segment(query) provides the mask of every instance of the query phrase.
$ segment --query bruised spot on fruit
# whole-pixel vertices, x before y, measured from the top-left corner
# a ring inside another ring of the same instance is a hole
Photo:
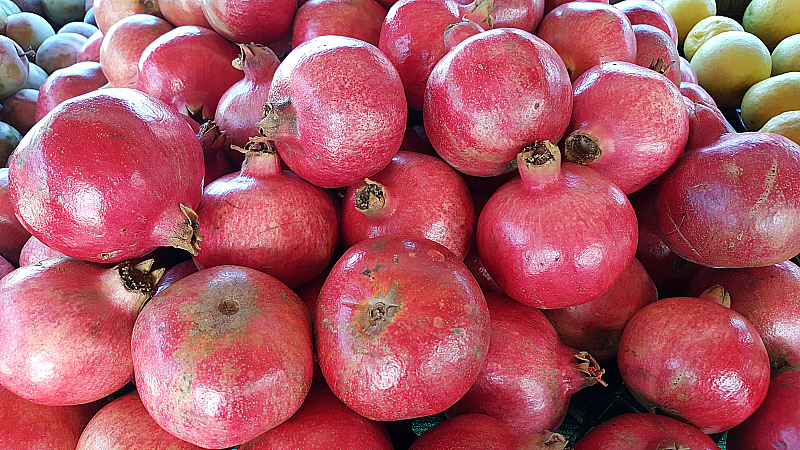
[[[374,269],[370,270],[371,269],[365,269],[365,270],[360,273],[365,276],[369,277],[371,282],[375,280],[373,279],[380,269],[384,267],[383,265],[377,264]]]
[[[582,164],[588,164],[593,162],[600,158],[602,152],[596,140],[582,133],[574,132],[565,140],[564,156],[571,162]]]
[[[389,291],[385,293],[380,292],[363,306],[359,306],[357,321],[357,331],[361,334],[365,334],[371,336],[377,336],[383,332],[396,314],[400,311],[402,304],[398,299],[397,289],[399,282],[395,280]]]
[[[181,307],[180,312],[193,318],[194,323],[189,333],[190,337],[201,335],[208,336],[213,339],[219,339],[229,334],[243,331],[249,322],[250,318],[261,313],[253,300],[258,295],[255,289],[248,285],[240,285],[225,283],[225,286],[211,287],[203,296],[203,301]]]

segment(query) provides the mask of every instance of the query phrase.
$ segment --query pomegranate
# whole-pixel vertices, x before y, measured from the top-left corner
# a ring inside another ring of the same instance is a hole
[[[96,62],[100,62],[100,50],[104,37],[102,32],[98,30],[90,36],[80,49],[76,57],[76,62],[92,61]]]
[[[579,1],[574,1],[558,6],[545,16],[535,34],[553,47],[564,62],[572,83],[586,71],[599,64],[612,61],[621,61],[633,63],[636,59],[636,39],[630,22],[626,15],[615,7],[603,3]]]
[[[203,13],[201,2],[200,0],[158,0],[158,6],[164,19],[175,26],[192,25],[211,29],[211,26]]]
[[[62,253],[52,249],[44,244],[32,235],[25,244],[22,249],[19,260],[19,266],[21,267],[31,265],[50,258],[67,256]]]
[[[15,270],[15,267],[9,262],[4,258],[0,255],[0,279],[1,279],[7,275]]]
[[[735,133],[735,129],[731,125],[720,110],[712,103],[706,103],[701,101],[694,103],[693,112],[689,115],[689,137],[684,151],[689,152],[710,146],[717,142],[724,134]]]
[[[480,23],[485,29],[498,28],[515,28],[533,33],[543,18],[545,5],[545,0],[472,0],[454,0],[461,5],[462,16],[469,16],[474,15],[481,10],[485,10],[489,15],[489,19]],[[482,13],[478,13],[477,18],[481,18]]]
[[[263,0],[255,2],[236,0],[200,0],[202,10],[211,27],[224,38],[237,43],[248,43],[252,42],[265,45],[280,39],[285,34],[291,31],[293,20],[297,11],[297,0]]]
[[[470,37],[485,31],[477,22],[468,19],[464,19],[459,22],[449,25],[444,32],[444,45],[448,52],[450,50],[464,40]]]
[[[679,57],[681,74],[681,80],[687,82],[698,83],[698,79],[696,74],[694,70],[689,61],[682,57]]]
[[[694,427],[675,419],[662,415],[646,413],[626,413],[608,420],[594,428],[573,446],[573,450],[592,450],[603,449],[626,450],[718,450],[719,446],[706,434]]]
[[[138,89],[169,104],[182,114],[186,114],[201,123],[213,118],[220,98],[227,89],[243,77],[242,72],[231,66],[231,61],[237,57],[237,46],[211,30],[195,26],[181,26],[163,34],[150,43],[143,52],[139,61],[137,84]]]
[[[198,245],[196,214],[192,209],[199,204],[202,193],[203,167],[202,150],[197,138],[185,120],[162,102],[134,89],[110,88],[91,92],[62,103],[36,124],[20,143],[11,158],[9,177],[12,203],[22,224],[46,245],[67,255],[86,260],[111,263],[145,255],[159,246],[173,246],[194,253]]]
[[[456,169],[466,174],[480,176],[496,176],[515,169],[517,153],[524,147],[538,140],[559,141],[566,129],[572,109],[571,94],[572,90],[565,67],[555,52],[539,38],[527,32],[515,29],[494,29],[469,38],[455,47],[435,66],[428,80],[423,112],[426,133],[438,154]]]
[[[765,344],[773,369],[780,369],[787,366],[800,367],[800,324],[797,319],[800,314],[800,298],[797,294],[800,290],[800,268],[790,260],[776,265],[762,267],[738,269],[724,269],[704,268],[696,274],[687,291],[687,295],[695,296],[714,285],[722,285],[731,296],[731,308],[741,314],[755,327]]]
[[[327,192],[282,169],[279,156],[267,143],[249,146],[240,172],[224,176],[207,186],[197,211],[203,243],[202,249],[193,259],[199,269],[226,264],[235,264],[248,267],[270,274],[291,287],[297,287],[313,279],[325,269],[331,260],[339,235],[337,207]]]
[[[386,166],[400,147],[406,126],[407,108],[401,81],[396,71],[387,58],[374,46],[353,38],[329,35],[315,38],[297,47],[281,63],[274,75],[263,120],[258,124],[266,139],[273,141],[286,164],[301,177],[317,186],[331,188],[351,185],[375,174]]]
[[[442,244],[460,260],[464,259],[474,240],[476,218],[469,189],[456,171],[436,157],[410,152],[397,152],[390,164],[380,172],[361,184],[348,187],[342,206],[341,228],[344,244],[348,247],[367,238],[391,235],[405,235],[423,237]]]
[[[546,141],[533,145],[516,156],[521,175],[505,184],[492,195],[478,218],[476,240],[480,256],[487,270],[505,293],[524,304],[540,308],[563,308],[591,301],[610,289],[634,258],[637,241],[637,223],[634,211],[624,194],[606,178],[587,167],[566,162],[562,164],[558,148]]]
[[[467,414],[448,419],[425,431],[412,445],[410,450],[470,450],[479,448],[486,450],[561,450],[566,448],[566,440],[562,435],[548,431],[529,435],[518,435],[509,427],[499,420],[483,414]]]
[[[35,120],[39,121],[48,113],[64,101],[96,90],[105,85],[108,81],[101,68],[100,63],[88,61],[73,64],[67,67],[55,71],[47,78],[40,88],[35,113]]]
[[[462,262],[443,246],[427,239],[404,236],[388,236],[368,239],[351,246],[333,267],[320,292],[314,325],[317,353],[321,370],[334,394],[357,413],[373,420],[399,420],[441,413],[464,395],[476,379],[485,359],[489,341],[489,313],[479,286]]]
[[[299,410],[287,421],[263,434],[254,440],[239,447],[240,450],[282,450],[291,448],[341,450],[357,448],[375,450],[392,450],[392,446],[388,433],[384,424],[367,419],[355,413],[339,400],[324,383],[313,384],[305,401]]]
[[[126,17],[137,14],[144,14],[157,16],[161,16],[159,5],[159,1],[155,0],[94,0],[93,7],[95,20],[99,29],[105,34],[116,23]]]
[[[544,0],[544,12],[543,10],[544,15],[548,14],[551,11],[558,6],[563,5],[561,4],[568,3],[574,1],[593,1],[593,2],[609,4],[609,0]]]
[[[521,304],[502,294],[492,293],[486,295],[491,321],[491,338],[486,361],[477,379],[470,389],[448,412],[452,414],[477,413],[486,414],[500,420],[521,435],[555,429],[564,421],[571,396],[577,391],[597,383],[606,384],[600,379],[604,372],[587,352],[574,349],[562,343],[553,327],[540,310]]]
[[[91,418],[90,410],[87,405],[65,406],[48,406],[36,404],[17,396],[0,385],[0,421],[3,425],[0,429],[0,449],[22,449],[74,450],[82,431]]]
[[[644,307],[628,322],[620,340],[618,354],[618,365],[623,381],[637,400],[652,412],[661,411],[691,424],[708,434],[727,430],[742,422],[756,410],[765,397],[769,381],[770,364],[766,349],[755,328],[742,315],[726,306],[704,297],[676,297],[660,300]]]
[[[143,405],[158,424],[176,437],[206,448],[224,448],[244,443],[285,421],[300,407],[309,389],[312,377],[312,338],[308,313],[301,301],[287,286],[271,276],[252,269],[236,266],[219,266],[194,273],[177,281],[152,298],[139,315],[133,331],[132,350],[137,384]]]
[[[221,131],[219,127],[215,121],[211,120],[200,125],[197,135],[203,149],[205,170],[204,185],[207,185],[225,175],[237,171],[234,163],[230,161],[227,152],[230,148],[230,145],[227,132]]]
[[[660,180],[656,204],[659,219],[658,229],[662,238],[673,251],[685,259],[705,266],[738,268],[763,266],[780,263],[800,253],[800,223],[795,219],[800,212],[800,188],[793,182],[800,174],[800,147],[788,139],[772,133],[750,132],[725,134],[708,146],[688,152]]]
[[[134,371],[129,348],[134,322],[139,312],[148,299],[163,270],[151,271],[153,260],[148,260],[134,267],[128,262],[110,267],[66,257],[58,257],[23,267],[0,280],[0,326],[4,330],[0,337],[0,344],[5,350],[0,356],[0,383],[17,395],[36,403],[48,405],[74,405],[96,401],[115,392],[131,380]]]
[[[678,42],[678,34],[676,25],[670,13],[659,2],[648,0],[624,0],[614,4],[614,6],[626,15],[632,25],[650,25],[660,29],[666,33],[677,46]],[[676,62],[676,68],[679,66]]]
[[[102,69],[112,86],[121,87],[136,88],[138,76],[138,64],[144,50],[157,38],[173,29],[172,25],[160,18],[149,14],[136,14],[122,19],[109,28],[101,45],[100,52],[100,61]]]
[[[627,194],[637,191],[665,172],[681,155],[687,142],[689,130],[687,111],[678,87],[660,74],[632,63],[624,62],[610,62],[593,67],[573,84],[574,96],[572,115],[564,144],[564,155],[569,161],[585,164],[606,176]]]
[[[378,47],[381,28],[387,13],[386,9],[375,0],[309,0],[299,8],[295,17],[292,30],[292,45],[295,47],[306,41],[318,36],[330,34],[353,37]]]
[[[256,124],[261,120],[272,80],[280,61],[273,51],[267,47],[256,44],[239,44],[240,54],[232,63],[235,68],[244,72],[244,78],[231,86],[220,98],[215,114],[215,121],[228,135],[231,144],[240,147],[246,147],[250,137],[259,136],[259,129]],[[240,166],[244,159],[244,155],[239,151],[231,150],[229,145],[225,150],[231,160]]]
[[[167,269],[154,288],[154,295],[155,295],[162,291],[167,287],[177,281],[187,276],[197,272],[198,270],[196,266],[192,260],[187,260],[177,264],[169,269]]]
[[[142,403],[138,393],[134,391],[114,400],[99,411],[86,426],[81,435],[74,450],[103,450],[145,448],[153,450],[201,450],[202,448],[174,437],[158,425],[150,416]]]
[[[761,450],[792,449],[800,445],[800,411],[797,407],[799,401],[798,394],[800,390],[800,369],[793,368],[776,373],[771,377],[768,393],[760,408],[751,416],[741,424],[728,432],[727,439],[727,448],[731,450]]]
[[[618,344],[625,326],[632,316],[642,308],[658,299],[657,289],[644,267],[635,257],[632,262],[613,286],[605,293],[594,300],[583,304],[561,309],[542,310],[544,314],[556,330],[561,341],[568,346],[585,350],[601,362],[616,359]]]
[[[478,282],[481,288],[484,293],[497,292],[502,292],[502,290],[492,278],[489,274],[480,258],[476,244],[473,244],[463,261]]]
[[[4,117],[4,121],[18,131],[22,135],[26,134],[35,123],[36,119],[35,115],[37,106],[39,91],[34,89],[29,89],[25,88],[18,91],[12,96],[2,100],[2,109]]]
[[[10,193],[9,186],[8,168],[0,168],[0,237],[0,256],[7,260],[14,265],[18,265],[21,251],[27,241],[31,235],[19,222],[15,215]]]
[[[696,103],[702,101],[712,106],[716,107],[716,104],[708,92],[696,83],[681,81],[679,86],[681,94],[690,99],[691,101]]]
[[[677,47],[672,38],[662,30],[650,25],[643,25],[639,24],[632,27],[636,38],[637,57],[635,63],[640,66],[647,67],[665,76],[677,86],[680,87],[680,81],[679,56]]]

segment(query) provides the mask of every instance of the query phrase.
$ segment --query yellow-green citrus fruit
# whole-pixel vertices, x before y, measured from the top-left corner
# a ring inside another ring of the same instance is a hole
[[[754,84],[744,95],[741,105],[741,114],[743,122],[747,129],[754,131],[760,129],[772,118],[784,112],[796,110],[800,110],[800,72],[788,72]]]
[[[780,41],[791,35],[800,33],[800,1],[796,0],[752,0],[744,12],[742,23],[745,30],[758,36],[770,50],[774,49]]]
[[[781,135],[788,138],[796,143],[800,146],[800,110],[788,111],[778,115],[769,120],[759,131],[765,132],[769,132]]]
[[[701,20],[707,17],[716,15],[716,0],[655,0],[659,3],[670,13],[676,25],[679,40],[678,45],[680,49],[686,37],[692,28]]]
[[[771,55],[765,45],[755,35],[745,32],[729,31],[714,36],[703,44],[694,55],[691,64],[697,74],[698,82],[714,99],[720,109],[733,108],[739,107],[744,94],[753,85],[770,77],[771,69]]]
[[[734,19],[723,16],[710,16],[698,22],[691,30],[685,39],[683,48],[686,59],[690,61],[695,52],[702,44],[715,35],[728,31],[744,31],[742,25]]]
[[[789,72],[796,72],[800,71],[800,33],[788,37],[781,41],[775,48],[772,53],[772,76],[774,76]]]

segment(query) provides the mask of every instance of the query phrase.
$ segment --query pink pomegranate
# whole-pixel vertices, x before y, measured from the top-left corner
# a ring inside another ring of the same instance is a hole
[[[653,412],[660,411],[693,425],[708,434],[727,430],[741,423],[755,411],[764,399],[769,382],[770,365],[766,349],[755,328],[741,314],[709,298],[674,297],[661,300],[644,307],[628,323],[619,342],[618,365],[623,381],[637,400]]]
[[[146,14],[161,17],[158,0],[93,0],[93,9],[96,22],[99,29],[105,34],[116,23],[126,17],[137,14]]]
[[[562,308],[589,302],[610,289],[634,258],[637,241],[637,229],[635,213],[625,195],[605,177],[584,166],[561,161],[558,148],[546,141],[531,146],[517,156],[520,175],[497,190],[487,203],[478,219],[476,239],[480,256],[487,270],[503,291],[516,300],[538,308]]]
[[[603,449],[626,450],[718,450],[719,446],[707,435],[695,427],[675,419],[662,415],[647,413],[626,413],[608,420],[594,428],[574,445],[573,450],[592,450]]]
[[[470,16],[481,10],[485,10],[489,15],[489,20],[481,22],[484,29],[501,28],[515,28],[533,33],[544,16],[545,0],[454,0],[461,5],[462,16]],[[477,18],[482,18],[480,13]]]
[[[382,170],[391,160],[400,147],[406,126],[407,108],[401,81],[396,71],[387,58],[374,46],[353,38],[329,35],[315,38],[294,49],[280,65],[274,75],[263,120],[258,124],[264,136],[275,143],[281,157],[292,171],[311,183],[321,187],[343,187],[360,182]]]
[[[35,115],[36,121],[41,120],[48,113],[64,101],[96,90],[103,86],[108,82],[101,68],[100,63],[87,61],[73,64],[65,68],[57,70],[50,75],[40,87]]]
[[[176,26],[192,25],[211,29],[211,26],[203,13],[201,2],[200,0],[158,0],[158,5],[165,20]]]
[[[795,368],[773,373],[766,398],[758,410],[744,422],[728,432],[726,443],[729,450],[761,450],[792,449],[800,445],[800,411],[797,407],[799,401],[798,392],[800,392],[800,369]]]
[[[367,238],[391,235],[405,235],[423,237],[439,243],[449,249],[459,260],[463,260],[474,240],[476,218],[469,189],[456,171],[436,157],[410,152],[397,152],[390,165],[361,184],[348,187],[342,206],[341,230],[344,243],[347,247]]]
[[[154,296],[170,285],[177,281],[199,271],[192,260],[187,260],[177,264],[174,266],[166,270],[154,288]]]
[[[240,450],[282,450],[291,448],[345,450],[356,448],[376,450],[393,450],[385,424],[367,419],[357,414],[339,400],[323,382],[312,386],[306,399],[302,406],[290,419],[253,440],[239,447]]]
[[[660,3],[650,0],[624,0],[614,4],[614,6],[626,15],[632,25],[650,25],[660,29],[666,33],[673,41],[677,47],[678,41],[678,34],[676,25],[671,15]],[[676,69],[679,64],[676,63]]]
[[[681,80],[687,82],[698,83],[698,79],[696,74],[694,70],[689,61],[682,57],[680,57]]]
[[[790,260],[776,265],[761,267],[738,269],[724,269],[704,268],[697,273],[687,290],[687,295],[693,296],[698,295],[713,285],[721,285],[731,296],[731,309],[740,313],[755,327],[765,344],[773,369],[780,369],[787,366],[800,368],[800,324],[797,319],[800,315],[800,298],[797,294],[800,290],[800,268]]]
[[[587,352],[574,349],[562,343],[553,327],[540,310],[521,304],[502,294],[486,294],[491,321],[491,337],[486,361],[477,379],[468,392],[447,412],[451,414],[480,413],[488,415],[500,420],[519,434],[535,433],[558,428],[565,418],[570,398],[575,392],[597,383],[606,384],[600,379],[604,372]]]
[[[86,405],[64,406],[46,406],[33,403],[14,394],[9,390],[0,385],[0,421],[3,425],[0,429],[0,448],[7,449],[36,449],[59,450],[74,450],[84,428],[91,418],[91,412]]]
[[[134,391],[114,400],[99,411],[92,419],[84,429],[74,450],[148,449],[153,450],[199,450],[203,449],[170,434],[155,422],[144,407],[138,393]]]
[[[100,48],[100,61],[103,72],[112,86],[121,87],[136,88],[138,76],[138,64],[144,50],[158,37],[172,30],[173,26],[165,20],[150,14],[137,14],[121,19],[109,28]]]
[[[691,82],[682,81],[679,87],[682,95],[683,95],[696,103],[701,101],[715,107],[717,106],[710,94],[698,84]]]
[[[705,266],[738,268],[763,266],[780,263],[800,253],[800,223],[793,219],[800,213],[800,189],[794,181],[800,174],[800,147],[789,139],[770,133],[751,132],[725,134],[709,145],[686,153],[661,179],[656,204],[659,218],[658,229],[662,238],[673,251],[685,259]]]
[[[292,32],[292,44],[294,48],[302,43],[315,37],[330,34],[353,37],[378,47],[381,28],[387,12],[385,8],[375,0],[309,0],[299,8],[294,20]]]
[[[545,16],[535,34],[553,47],[558,53],[565,64],[572,83],[586,71],[599,64],[612,61],[621,61],[633,63],[636,59],[636,41],[631,24],[627,17],[615,7],[603,3],[580,1],[574,1],[558,6]]]
[[[445,49],[449,51],[461,42],[472,36],[479,34],[485,31],[477,22],[468,19],[464,19],[459,22],[449,25],[444,32],[444,41]]]
[[[0,168],[0,237],[0,255],[14,265],[19,264],[20,253],[26,242],[31,236],[29,232],[22,226],[15,215],[9,187],[9,168]]]
[[[491,30],[469,38],[455,47],[435,66],[428,80],[423,111],[425,129],[433,146],[441,157],[460,172],[483,177],[499,175],[515,169],[517,153],[524,147],[538,140],[559,141],[564,133],[572,110],[571,87],[565,67],[555,52],[539,38],[525,31],[505,28]]]
[[[486,450],[561,450],[566,448],[566,441],[562,434],[547,432],[525,435],[519,435],[501,421],[483,414],[467,414],[448,419],[425,431],[411,446],[410,450],[470,450],[479,448]]]
[[[569,161],[585,164],[606,176],[626,194],[634,192],[649,184],[673,165],[683,152],[689,134],[688,113],[678,87],[660,74],[632,63],[624,62],[610,62],[593,67],[573,84],[574,96],[572,115],[564,144],[564,155]]]
[[[52,249],[44,244],[35,237],[31,236],[21,250],[19,262],[20,267],[31,265],[50,258],[66,256],[62,253]]]
[[[92,61],[96,62],[100,62],[100,50],[104,37],[103,33],[99,30],[90,36],[80,49],[76,57],[76,62]]]
[[[225,38],[236,43],[255,43],[266,45],[279,39],[286,33],[291,31],[293,20],[297,11],[297,0],[263,0],[256,2],[250,2],[238,0],[200,0],[203,13],[211,26],[215,31]]]
[[[5,122],[24,135],[30,130],[37,120],[35,116],[37,106],[39,90],[26,88],[18,91],[12,96],[2,100],[3,113]]]
[[[0,280],[0,307],[3,311],[0,321],[0,346],[5,349],[0,355],[0,383],[19,396],[36,403],[48,405],[74,405],[96,401],[115,392],[131,380],[133,371],[129,345],[134,323],[139,312],[148,299],[163,270],[151,271],[153,261],[149,260],[133,267],[127,262],[111,267],[61,256],[21,268]]]
[[[282,169],[280,157],[268,144],[250,145],[240,172],[227,175],[208,185],[205,190],[198,211],[199,231],[203,238],[202,248],[193,259],[199,269],[228,264],[235,264],[252,268],[271,275],[292,287],[300,286],[319,275],[330,263],[339,235],[337,207],[327,192]]]
[[[716,107],[714,103],[708,103],[701,101],[694,103],[693,111],[689,116],[689,137],[684,152],[689,152],[707,147],[713,145],[724,135],[736,132],[720,110]]]
[[[7,275],[15,270],[15,267],[9,262],[4,258],[0,255],[0,279],[1,279]]]
[[[137,90],[118,88],[109,88],[95,91],[64,102],[39,121],[23,139],[11,158],[9,176],[12,204],[23,225],[47,246],[70,256],[97,262],[117,262],[145,255],[159,246],[173,246],[194,253],[198,245],[196,214],[193,210],[201,201],[203,178],[202,150],[196,136],[185,120],[165,104]]]
[[[583,304],[561,309],[542,310],[544,314],[556,330],[561,341],[568,346],[585,350],[601,362],[616,359],[618,344],[625,326],[632,316],[642,308],[658,299],[658,293],[654,284],[643,265],[635,258],[614,285],[605,293],[594,300]]]
[[[357,413],[373,420],[399,420],[441,413],[464,395],[476,379],[485,359],[489,343],[489,314],[479,286],[462,262],[443,246],[427,239],[404,236],[388,236],[368,239],[351,246],[333,267],[319,295],[315,320],[315,342],[321,370],[335,395]]]
[[[143,52],[139,61],[137,84],[138,89],[169,104],[179,112],[188,115],[201,123],[213,118],[219,101],[224,92],[243,77],[242,72],[234,68],[231,63],[238,55],[238,47],[211,30],[195,26],[181,26],[163,34],[150,43]]]
[[[215,121],[210,120],[200,125],[197,135],[203,149],[205,172],[204,181],[204,185],[207,185],[223,176],[237,171],[241,164],[237,166],[232,162],[228,156],[228,152],[231,147],[227,132],[221,130]]]
[[[176,437],[204,448],[224,448],[244,443],[285,421],[300,407],[310,387],[313,366],[312,338],[308,313],[300,300],[287,286],[271,276],[252,269],[236,266],[218,266],[195,273],[177,281],[152,298],[142,311],[134,327],[132,349],[137,384],[143,405],[158,424]]]
[[[676,45],[670,36],[660,29],[650,25],[637,24],[632,26],[636,37],[637,57],[635,63],[640,66],[649,68],[665,76],[677,86],[680,87],[680,76],[681,74],[678,50]]]

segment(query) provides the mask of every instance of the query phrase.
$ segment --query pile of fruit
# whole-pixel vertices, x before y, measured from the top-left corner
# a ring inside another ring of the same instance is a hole
[[[752,0],[740,20],[718,14],[714,0],[313,0],[0,0],[0,99],[0,405],[0,450],[11,449],[494,449],[718,449],[722,438],[731,450],[800,449],[800,267],[792,260],[800,251],[800,6],[797,0]],[[410,438],[396,424],[429,423]],[[581,422],[578,433],[559,434],[569,417]],[[611,396],[631,408],[611,415]]]

